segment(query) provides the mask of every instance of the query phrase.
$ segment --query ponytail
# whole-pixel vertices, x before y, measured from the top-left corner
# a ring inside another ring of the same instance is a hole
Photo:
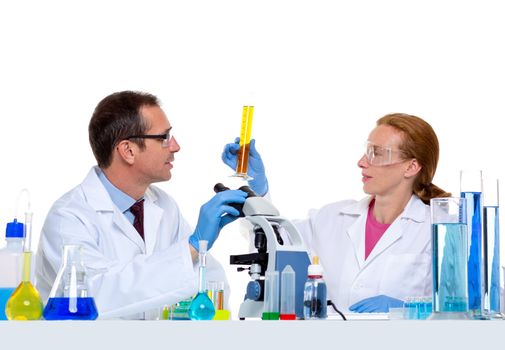
[[[418,183],[414,188],[413,192],[426,204],[429,205],[432,198],[449,197],[451,196],[451,193],[445,191],[440,188],[432,183],[424,184]]]

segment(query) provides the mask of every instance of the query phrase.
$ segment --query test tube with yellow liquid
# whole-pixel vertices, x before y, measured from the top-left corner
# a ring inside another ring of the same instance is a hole
[[[240,148],[238,152],[237,159],[237,163],[236,172],[234,176],[241,177],[247,180],[253,179],[247,175],[250,146],[251,135],[254,110],[254,106],[250,105],[243,106],[242,117],[241,129],[240,136]]]

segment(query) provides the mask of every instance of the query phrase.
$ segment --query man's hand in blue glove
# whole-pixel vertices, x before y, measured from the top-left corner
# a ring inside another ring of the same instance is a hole
[[[255,139],[252,139],[250,145],[247,174],[254,179],[249,181],[249,185],[251,188],[257,195],[262,196],[268,192],[268,182],[265,173],[264,165],[260,155],[255,148]],[[227,144],[224,149],[222,155],[222,159],[224,163],[234,170],[236,170],[237,162],[237,155],[240,148],[239,143],[240,139],[236,138],[234,143]]]
[[[348,310],[361,313],[366,312],[388,312],[390,307],[402,307],[404,302],[401,300],[397,299],[384,295],[376,296],[364,299],[350,306]]]
[[[230,203],[244,203],[247,196],[245,192],[238,190],[227,190],[216,194],[212,199],[203,205],[200,210],[198,221],[195,231],[190,237],[189,240],[190,243],[198,252],[199,246],[198,240],[208,240],[208,248],[209,250],[217,238],[221,229],[227,224],[232,222],[238,218],[240,214],[238,210],[228,205]]]

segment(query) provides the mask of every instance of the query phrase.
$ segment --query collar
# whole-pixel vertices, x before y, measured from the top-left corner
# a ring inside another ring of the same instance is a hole
[[[112,201],[118,208],[123,213],[127,211],[136,201],[131,197],[119,189],[110,182],[104,173],[98,166],[95,170],[100,181],[103,185],[110,196]]]
[[[425,205],[417,195],[413,194],[410,199],[400,217],[400,218],[404,219],[408,219],[412,220],[416,222],[424,222],[426,219],[426,212],[429,206]],[[340,213],[348,215],[352,215],[359,216],[363,214],[367,214],[369,205],[371,200],[372,200],[372,196],[368,196],[357,202],[344,207],[340,211]]]

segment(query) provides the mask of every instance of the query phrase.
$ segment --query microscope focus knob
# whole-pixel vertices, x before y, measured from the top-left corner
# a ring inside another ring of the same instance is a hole
[[[262,289],[261,285],[259,281],[255,280],[256,281],[250,281],[247,286],[246,297],[246,299],[249,299],[254,301],[258,301],[261,299]]]

